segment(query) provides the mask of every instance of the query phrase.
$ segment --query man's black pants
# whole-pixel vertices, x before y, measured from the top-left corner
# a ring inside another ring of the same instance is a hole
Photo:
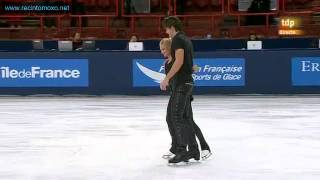
[[[198,126],[194,121],[193,117],[193,113],[191,103],[194,97],[190,96],[190,101],[187,101],[187,102],[183,117],[186,119],[188,119],[191,124],[192,128],[191,133],[194,134],[193,136],[191,135],[188,137],[190,138],[188,141],[189,148],[196,148],[198,147],[195,141],[193,140],[195,139],[194,135],[197,137],[200,143],[202,151],[203,150],[210,150],[209,146],[206,141],[203,135],[201,130]],[[171,110],[172,102],[172,96],[173,94],[171,90],[171,95],[168,106],[167,111],[167,118],[166,118],[169,129],[170,135],[171,135],[172,143],[170,150],[172,153],[176,153],[177,143],[176,137],[175,136],[175,132],[171,118],[172,118],[172,108]]]
[[[185,151],[188,145],[190,150],[190,148],[198,148],[197,142],[195,138],[195,133],[193,125],[194,123],[192,118],[191,100],[190,100],[193,89],[193,84],[189,83],[185,83],[187,84],[182,84],[177,86],[171,90],[171,94],[167,109],[167,115],[166,119],[172,140],[172,145],[170,151],[175,154],[181,151]]]

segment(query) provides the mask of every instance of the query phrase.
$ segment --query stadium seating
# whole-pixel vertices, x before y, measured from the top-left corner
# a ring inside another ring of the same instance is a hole
[[[319,24],[320,0],[278,0],[278,9],[269,12],[257,13],[238,11],[238,0],[150,0],[150,13],[133,13],[126,10],[125,3],[129,0],[76,0],[85,6],[85,13],[71,14],[71,12],[66,14],[46,15],[33,13],[25,14],[10,15],[3,13],[0,16],[0,38],[15,39],[22,37],[26,39],[35,38],[69,38],[74,32],[79,31],[86,37],[107,38],[111,39],[118,38],[127,38],[134,34],[142,38],[155,38],[165,36],[161,23],[164,17],[168,15],[175,15],[181,18],[185,25],[185,30],[191,36],[197,38],[205,38],[209,33],[213,37],[226,37],[231,38],[246,37],[249,32],[253,31],[267,37],[277,36],[277,27],[276,20],[281,16],[289,16],[298,14],[303,18],[306,33],[303,36],[319,36]],[[248,17],[257,16],[262,17],[262,24],[254,25],[248,24]],[[51,18],[54,22],[53,29],[48,29],[46,23]],[[76,23],[70,23],[71,19],[76,19]],[[71,0],[65,0],[63,1],[71,3]],[[29,30],[34,33],[24,33]],[[31,21],[35,23],[25,23]]]

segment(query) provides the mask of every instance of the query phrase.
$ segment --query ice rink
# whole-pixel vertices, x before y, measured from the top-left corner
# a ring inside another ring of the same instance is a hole
[[[167,166],[167,162],[161,158],[162,154],[168,151],[170,139],[165,120],[165,112],[169,96],[106,96],[102,97],[0,97],[0,180],[197,180],[320,180],[320,96],[196,96],[193,104],[195,120],[202,130],[214,153],[213,157],[206,161],[188,166],[176,167]]]

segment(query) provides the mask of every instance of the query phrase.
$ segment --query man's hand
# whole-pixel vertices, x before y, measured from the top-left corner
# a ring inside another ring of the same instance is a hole
[[[169,85],[169,81],[166,77],[163,81],[161,81],[160,85],[160,89],[163,91],[165,91]]]

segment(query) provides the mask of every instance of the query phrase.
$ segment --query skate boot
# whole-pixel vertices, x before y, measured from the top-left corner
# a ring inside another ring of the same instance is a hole
[[[170,159],[174,157],[176,155],[170,151],[166,153],[161,157],[164,159]]]
[[[188,161],[188,153],[185,149],[184,151],[181,151],[174,156],[173,158],[169,159],[168,163],[170,164],[168,165],[185,165]]]
[[[211,149],[207,150],[202,150],[201,153],[201,159],[203,160],[207,160],[212,154],[210,150]]]
[[[192,160],[199,161],[200,159],[200,152],[198,148],[194,148],[190,149],[187,153],[188,162],[190,160]]]
[[[208,144],[203,145],[205,146],[201,146],[201,151],[202,149],[201,154],[201,156],[202,160],[206,160],[207,159],[212,155],[210,148],[208,145]]]

